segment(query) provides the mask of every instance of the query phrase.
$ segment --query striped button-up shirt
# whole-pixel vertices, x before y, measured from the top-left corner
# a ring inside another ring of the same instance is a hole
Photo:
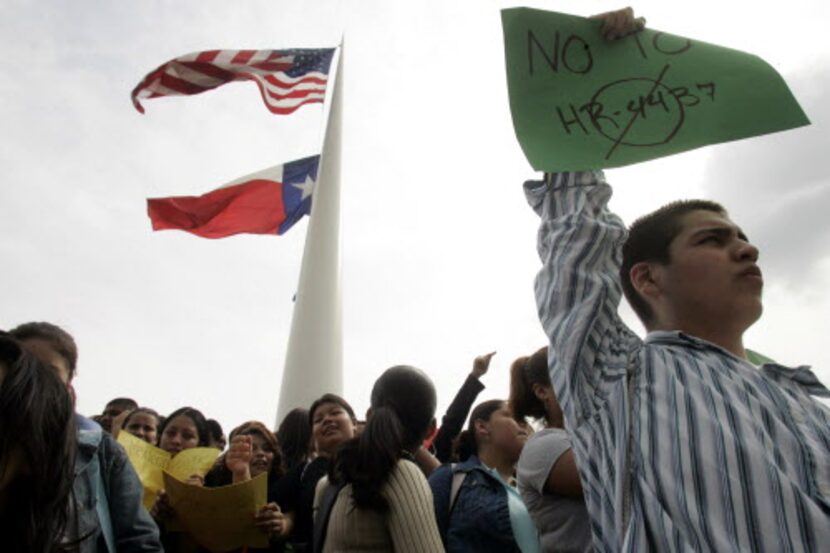
[[[713,344],[679,332],[654,332],[643,341],[624,325],[616,311],[622,294],[618,273],[626,230],[621,220],[606,209],[611,192],[601,172],[559,173],[548,183],[530,182],[525,185],[528,201],[541,218],[537,248],[544,264],[535,282],[539,316],[550,340],[549,363],[552,383],[562,405],[579,467],[597,551],[766,551],[773,552],[830,551],[830,411],[811,396],[830,394],[806,366],[793,369],[770,363],[758,367]]]

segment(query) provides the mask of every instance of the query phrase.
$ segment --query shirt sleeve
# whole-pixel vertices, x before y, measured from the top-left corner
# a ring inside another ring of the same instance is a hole
[[[548,358],[551,380],[569,425],[574,429],[592,414],[603,400],[602,387],[625,375],[630,351],[642,343],[622,322],[617,311],[622,292],[618,274],[621,263],[621,249],[626,237],[626,229],[621,220],[606,208],[612,192],[601,171],[553,174],[547,182],[529,182],[524,185],[528,202],[541,219],[537,247],[543,266],[536,278],[535,291],[539,316],[550,343]]]
[[[533,489],[538,495],[543,495],[546,483],[553,467],[561,456],[571,448],[571,442],[564,430],[562,431],[553,431],[540,435],[534,435],[526,444],[523,449],[517,465],[517,476],[520,489],[528,488]]]
[[[476,398],[485,386],[471,374],[467,378],[450,405],[442,419],[442,423],[433,442],[436,457],[442,464],[451,461],[452,451],[452,444],[454,440],[461,432],[463,425]]]
[[[433,508],[433,502],[431,490],[423,474],[415,464],[408,461],[400,461],[387,482],[385,494],[389,502],[390,508],[387,518],[388,530],[393,543],[393,550],[397,553],[441,553],[445,551],[438,529]]]
[[[323,476],[317,483],[315,487],[315,491],[312,509],[312,517],[316,524],[317,515],[319,511],[324,494],[326,489],[329,485],[329,481],[327,476]]]
[[[143,505],[143,487],[122,446],[116,442],[109,434],[104,434],[100,448],[108,462],[101,462],[101,470],[106,472],[102,475],[107,480],[107,496],[116,548],[119,552],[132,553],[163,552],[158,528]]]

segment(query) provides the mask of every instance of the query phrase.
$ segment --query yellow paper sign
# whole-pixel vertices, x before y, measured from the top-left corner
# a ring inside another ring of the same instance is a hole
[[[228,551],[244,546],[263,548],[268,547],[268,539],[264,532],[254,525],[254,518],[259,509],[266,504],[267,474],[262,474],[253,479],[242,483],[213,488],[187,484],[176,479],[166,470],[163,475],[165,489],[172,507],[176,514],[176,520],[199,544],[211,551],[216,552]]]
[[[175,456],[138,438],[127,432],[119,432],[118,441],[124,448],[144,487],[144,505],[149,509],[154,502],[159,490],[164,489],[163,471],[167,470],[179,480],[185,480],[192,475],[204,476],[214,464],[220,452],[214,448],[198,447],[184,450]]]

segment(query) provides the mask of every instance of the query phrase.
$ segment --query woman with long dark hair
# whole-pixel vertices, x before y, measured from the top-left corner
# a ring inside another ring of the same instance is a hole
[[[64,550],[60,545],[68,521],[73,481],[77,434],[72,400],[66,387],[52,368],[45,365],[29,354],[13,339],[3,332],[0,336],[0,528],[5,550],[44,553]]]
[[[527,431],[515,419],[506,401],[496,399],[481,403],[472,410],[468,427],[459,437],[456,448],[459,463],[442,466],[431,475],[429,480],[435,499],[435,513],[448,552],[505,553],[535,553],[540,551],[538,532],[513,482],[514,468],[527,438]]]
[[[436,394],[433,384],[423,372],[410,366],[396,366],[385,371],[375,382],[371,395],[371,406],[365,427],[361,434],[340,448],[330,469],[328,478],[319,484],[315,501],[318,511],[315,526],[315,550],[326,552],[368,551],[425,552],[440,552],[444,550],[432,510],[432,497],[425,477],[413,461],[415,453],[434,425]]]
[[[579,552],[592,550],[592,539],[589,516],[583,498],[581,485],[569,436],[564,427],[564,416],[550,381],[547,358],[547,347],[542,347],[531,356],[517,359],[511,367],[510,403],[515,417],[521,421],[529,417],[544,422],[544,429],[537,432],[527,441],[517,464],[518,486],[529,512],[540,531],[543,550],[551,552]]]

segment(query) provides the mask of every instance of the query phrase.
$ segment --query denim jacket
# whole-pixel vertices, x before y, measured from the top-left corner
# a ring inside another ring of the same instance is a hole
[[[507,553],[520,551],[515,540],[510,520],[507,493],[502,483],[482,465],[474,454],[464,463],[453,465],[446,464],[436,469],[428,479],[432,489],[437,522],[448,553]],[[453,475],[459,472],[466,473],[450,513],[450,498]]]
[[[81,538],[79,553],[102,553],[163,552],[158,528],[142,504],[143,488],[123,448],[94,422],[78,415],[78,441],[73,488],[74,500],[74,515],[77,521],[77,535],[71,536],[71,540]]]

